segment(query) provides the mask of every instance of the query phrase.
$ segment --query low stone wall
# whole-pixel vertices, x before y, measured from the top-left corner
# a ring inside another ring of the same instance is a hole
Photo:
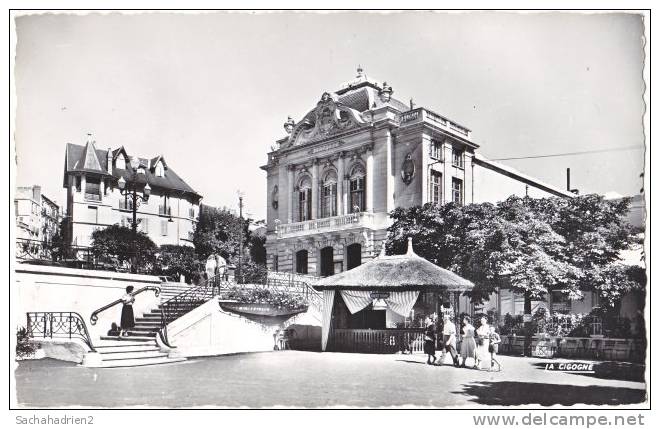
[[[645,358],[645,341],[636,339],[621,339],[598,337],[545,337],[533,336],[531,344],[532,356],[551,358],[559,357],[568,358],[610,360],[637,362],[643,362]],[[525,336],[502,336],[502,342],[499,347],[499,354],[524,355]]]
[[[91,312],[121,297],[125,292],[125,286],[133,285],[136,290],[147,285],[159,286],[161,282],[158,277],[125,273],[23,264],[16,264],[13,279],[11,315],[14,326],[26,326],[26,312],[77,312],[84,319],[93,341],[106,334],[112,322],[120,323],[121,305],[116,306],[100,314],[96,325],[91,325],[90,320]],[[135,298],[134,311],[136,317],[157,307],[161,300],[151,291],[146,291]]]

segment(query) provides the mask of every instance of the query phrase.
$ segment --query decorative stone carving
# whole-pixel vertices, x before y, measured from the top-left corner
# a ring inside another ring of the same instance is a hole
[[[289,145],[300,145],[319,140],[346,130],[366,125],[360,113],[340,103],[336,99],[336,95],[325,92],[322,96],[315,109],[308,113],[299,124],[295,125],[289,137]]]
[[[404,183],[408,185],[412,182],[415,172],[415,166],[414,162],[410,153],[408,153],[402,165],[401,170],[401,176]]]
[[[272,206],[274,209],[278,209],[279,191],[278,187],[279,186],[275,185],[272,191],[271,196],[271,202]]]
[[[383,82],[383,87],[379,92],[379,96],[382,102],[385,103],[389,102],[393,93],[393,91],[392,87],[387,85],[387,82]]]
[[[291,134],[295,126],[295,121],[290,117],[292,116],[288,116],[287,120],[283,125],[284,128],[287,133],[287,134]]]

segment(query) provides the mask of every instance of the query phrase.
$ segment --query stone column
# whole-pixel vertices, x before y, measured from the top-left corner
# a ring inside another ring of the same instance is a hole
[[[287,215],[286,219],[287,223],[292,223],[294,218],[295,205],[294,207],[295,199],[294,184],[295,166],[290,164],[287,168],[287,188],[284,193],[280,190],[281,199],[287,198]]]
[[[374,168],[373,149],[373,145],[368,145],[366,151],[367,151],[366,156],[367,157],[366,164],[366,212],[373,212],[374,188]]]
[[[311,200],[312,207],[311,205],[312,210],[311,219],[318,219],[318,202],[319,188],[318,177],[319,165],[318,167],[319,162],[317,158],[313,159],[312,172],[312,185],[311,196],[312,202]]]
[[[85,174],[81,174],[81,192],[83,195],[83,199],[84,197],[84,196],[86,188],[86,176]]]
[[[386,167],[387,171],[386,192],[386,209],[388,213],[395,209],[393,194],[394,195],[395,190],[395,179],[394,156],[394,152],[393,141],[391,133],[388,128],[386,131],[386,153],[387,163]]]
[[[344,215],[344,203],[343,205],[344,196],[343,198],[344,193],[345,157],[343,152],[340,152],[337,161],[337,215]]]

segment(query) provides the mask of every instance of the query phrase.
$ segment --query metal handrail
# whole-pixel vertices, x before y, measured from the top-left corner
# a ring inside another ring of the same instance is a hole
[[[43,338],[67,338],[71,339],[76,338],[80,339],[89,347],[91,351],[96,351],[93,345],[92,340],[84,320],[80,314],[76,312],[27,312],[27,332],[30,337],[35,338],[35,333]]]
[[[90,319],[90,324],[95,325],[98,319],[98,314],[120,303],[122,303],[122,299],[120,298],[96,310],[91,314]],[[155,296],[158,297],[161,291],[160,287],[154,286],[146,286],[135,291],[130,293],[131,296],[135,296],[143,292],[148,290],[152,290],[155,292]]]

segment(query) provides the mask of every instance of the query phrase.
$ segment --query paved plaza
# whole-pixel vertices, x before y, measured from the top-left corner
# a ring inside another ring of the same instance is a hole
[[[547,405],[598,404],[617,405],[643,402],[645,396],[642,367],[630,364],[600,363],[594,375],[584,375],[550,372],[545,370],[545,363],[554,361],[532,358],[500,356],[504,369],[502,373],[426,365],[424,355],[378,355],[285,351],[244,354],[193,359],[175,364],[130,368],[94,369],[54,360],[24,361],[19,363],[16,372],[17,399],[19,404],[26,407],[236,407],[385,407],[466,407],[538,404]]]

